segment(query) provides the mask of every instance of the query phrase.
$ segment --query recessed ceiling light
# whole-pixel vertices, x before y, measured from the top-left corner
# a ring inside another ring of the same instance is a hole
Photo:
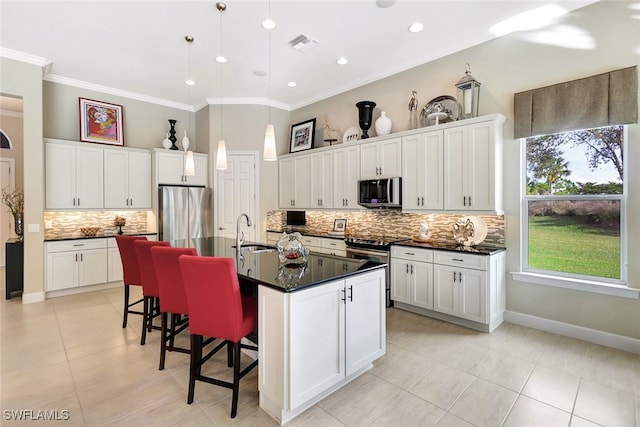
[[[342,57],[338,59],[337,58],[336,63],[339,65],[344,65],[348,63],[348,60],[346,58]]]
[[[395,0],[376,0],[376,5],[380,8],[388,8],[394,5],[395,4]]]
[[[220,63],[225,63],[227,62],[227,58],[221,55],[220,55],[216,57],[216,61]]]
[[[266,19],[262,21],[262,27],[269,30],[274,29],[276,26],[275,22],[270,18],[266,18]]]
[[[294,87],[297,86],[297,83],[293,81],[289,81],[291,82],[288,82],[288,86],[290,87]]]
[[[265,71],[261,70],[256,70],[252,72],[255,76],[262,77],[266,76],[268,74]]]
[[[423,24],[419,22],[415,22],[408,27],[408,31],[412,33],[416,33],[422,31],[424,27],[424,25]]]
[[[187,79],[184,83],[190,86],[194,86],[195,85],[195,81],[191,79]]]

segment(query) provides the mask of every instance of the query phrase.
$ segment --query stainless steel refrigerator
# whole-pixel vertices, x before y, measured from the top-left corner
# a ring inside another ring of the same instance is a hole
[[[158,220],[159,228],[159,239],[165,241],[206,237],[214,237],[212,193],[211,188],[199,187],[175,186],[159,186],[159,216]]]

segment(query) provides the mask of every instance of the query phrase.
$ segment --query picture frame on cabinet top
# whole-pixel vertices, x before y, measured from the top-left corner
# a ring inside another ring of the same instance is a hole
[[[123,121],[123,108],[121,105],[108,103],[84,98],[79,98],[80,132],[80,141],[84,142],[104,144],[116,146],[124,146]]]
[[[314,137],[316,121],[316,117],[309,120],[292,125],[291,131],[290,148],[290,153],[311,149],[313,148],[314,142]]]

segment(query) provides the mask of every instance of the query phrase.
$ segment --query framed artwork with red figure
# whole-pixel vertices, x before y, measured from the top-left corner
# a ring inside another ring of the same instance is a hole
[[[79,98],[80,124],[80,141],[85,142],[105,144],[119,146],[124,146],[123,125],[123,106],[84,98]]]

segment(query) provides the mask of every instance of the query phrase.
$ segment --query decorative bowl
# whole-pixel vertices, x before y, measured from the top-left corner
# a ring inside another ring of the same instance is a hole
[[[95,237],[100,228],[98,227],[82,227],[84,228],[80,228],[81,233],[86,237]]]

